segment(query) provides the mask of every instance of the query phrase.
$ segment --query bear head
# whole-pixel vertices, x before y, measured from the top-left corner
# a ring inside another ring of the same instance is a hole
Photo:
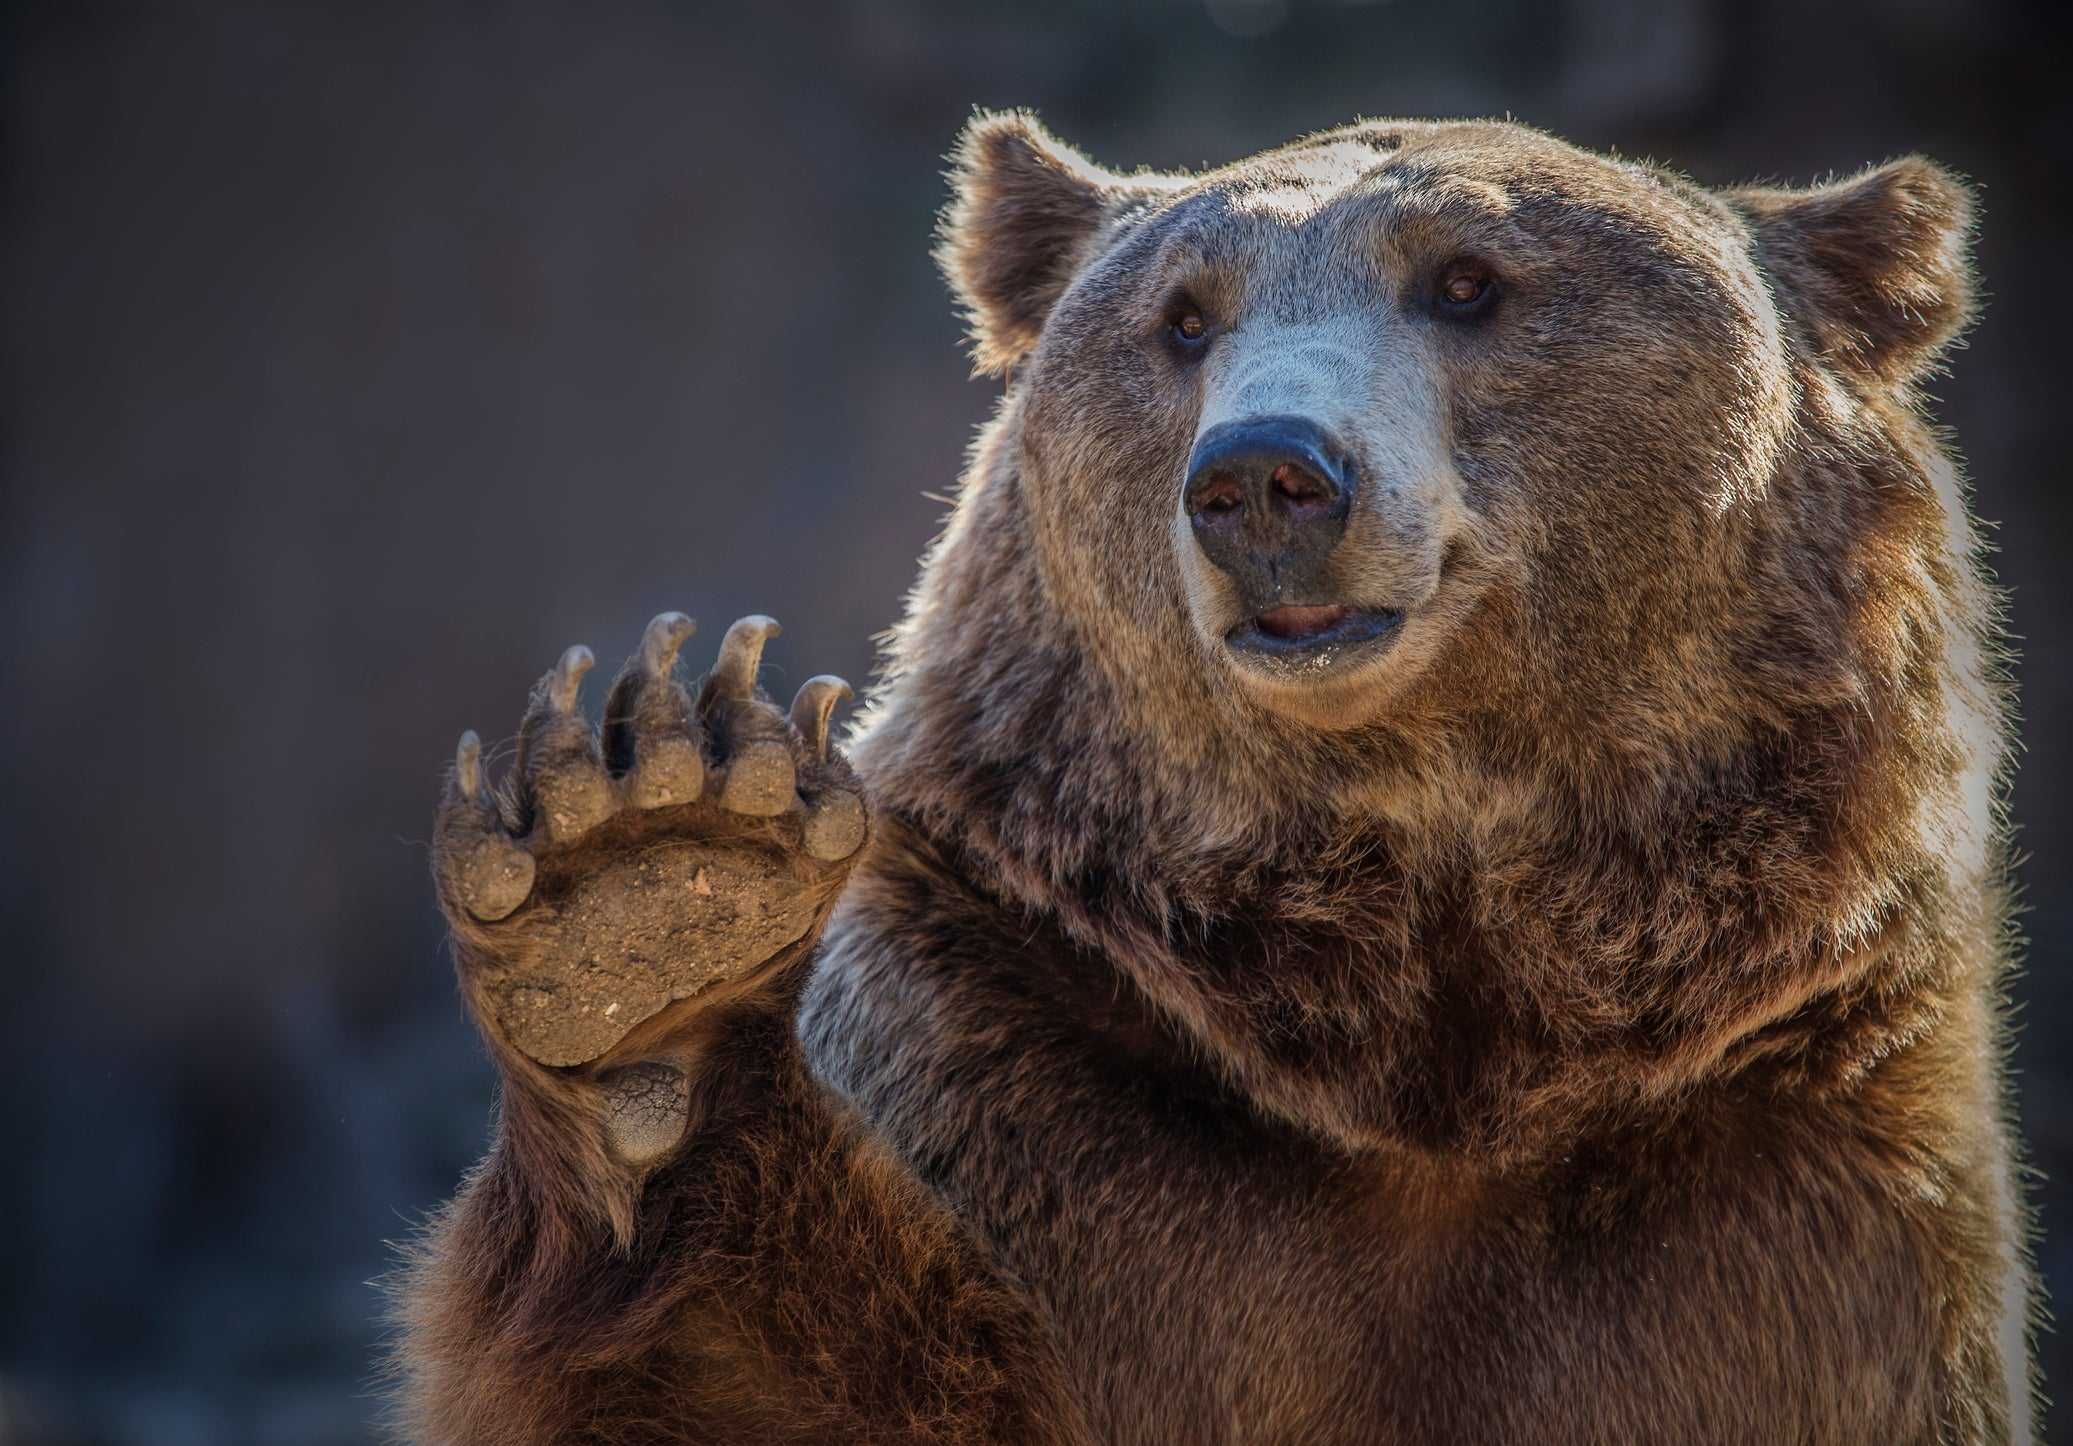
[[[1808,653],[1757,612],[1793,613],[1799,597],[1752,597],[1761,514],[1795,504],[1771,493],[1802,408],[1792,348],[1823,359],[1839,387],[1903,389],[1932,362],[1969,315],[1966,193],[1933,163],[1911,158],[1818,190],[1712,193],[1654,167],[1588,154],[1517,125],[1371,123],[1330,132],[1204,176],[1116,175],[1096,167],[1022,115],[983,116],[966,132],[939,254],[968,311],[979,366],[1018,374],[1023,483],[1057,598],[1091,639],[1155,635],[1208,685],[1310,729],[1341,731],[1423,710],[1533,709],[1555,729],[1618,731],[1624,719],[1719,730],[1749,716],[1747,652]],[[1780,680],[1750,677],[1759,706]]]

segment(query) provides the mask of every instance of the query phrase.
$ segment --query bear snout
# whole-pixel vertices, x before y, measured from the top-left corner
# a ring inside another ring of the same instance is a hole
[[[1321,425],[1298,416],[1265,416],[1220,423],[1201,435],[1189,460],[1182,501],[1197,545],[1206,559],[1232,580],[1248,615],[1287,604],[1309,603],[1323,581],[1328,559],[1344,537],[1357,478],[1347,449]]]

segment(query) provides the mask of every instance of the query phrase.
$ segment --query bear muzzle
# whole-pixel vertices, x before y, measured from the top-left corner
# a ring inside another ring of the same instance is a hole
[[[1220,423],[1201,434],[1189,460],[1182,501],[1197,548],[1229,583],[1243,618],[1224,635],[1227,646],[1271,671],[1310,670],[1388,644],[1400,627],[1403,615],[1394,609],[1356,607],[1332,595],[1331,560],[1346,536],[1352,501],[1361,481],[1350,450],[1321,425],[1303,417],[1279,414]]]

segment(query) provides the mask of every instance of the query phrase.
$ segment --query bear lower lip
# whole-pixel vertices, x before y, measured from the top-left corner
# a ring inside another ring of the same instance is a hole
[[[1342,605],[1277,607],[1243,622],[1226,634],[1226,645],[1246,663],[1277,672],[1314,673],[1387,648],[1400,630],[1404,615],[1395,609],[1360,609]]]
[[[1283,606],[1260,614],[1255,620],[1260,630],[1276,638],[1288,641],[1307,641],[1321,636],[1343,620],[1353,610],[1343,605]]]

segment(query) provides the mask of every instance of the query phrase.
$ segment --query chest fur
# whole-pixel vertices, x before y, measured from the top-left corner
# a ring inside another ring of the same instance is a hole
[[[801,1025],[825,1078],[860,1107],[1045,1308],[1096,1419],[1118,1440],[1647,1439],[1682,1421],[1676,1439],[1748,1439],[1749,1433],[1842,1440],[1878,1421],[1892,1440],[1929,1418],[1939,1336],[1928,1284],[1935,1244],[1834,1132],[1724,1096],[1672,1123],[1495,1175],[1456,1152],[1343,1154],[1258,1116],[1191,1057],[1174,1034],[1095,961],[1024,939],[939,933],[930,949],[854,931],[837,939]]]

